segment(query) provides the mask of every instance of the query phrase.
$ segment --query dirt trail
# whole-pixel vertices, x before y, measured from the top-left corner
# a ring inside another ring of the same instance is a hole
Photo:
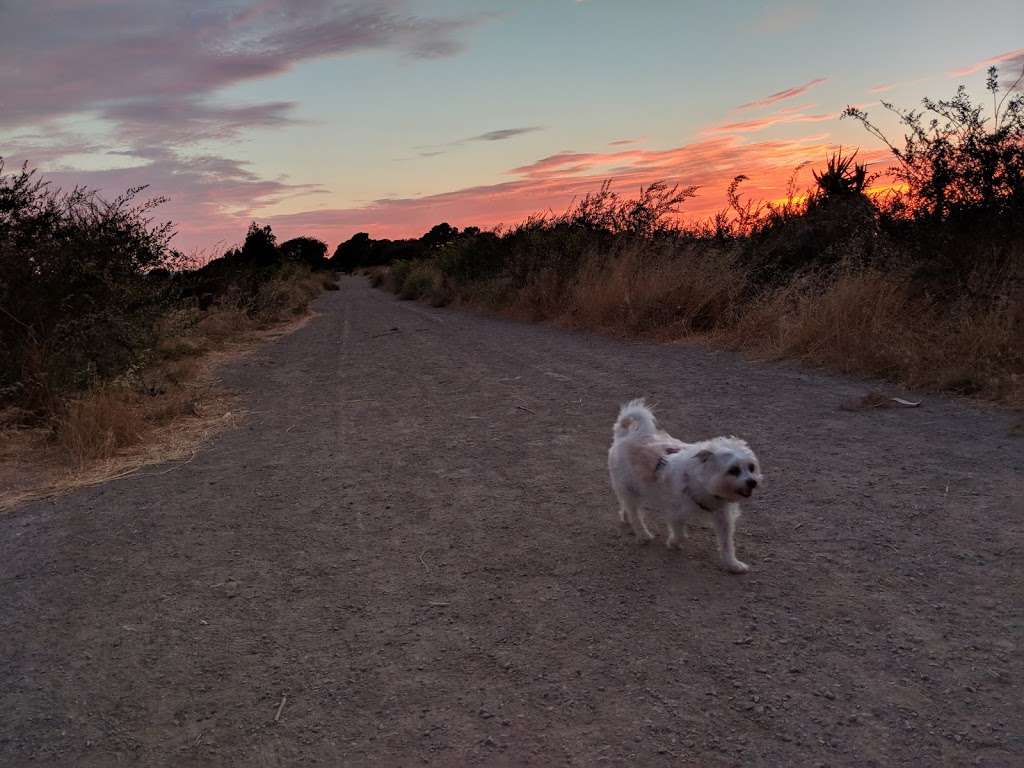
[[[15,510],[0,521],[0,765],[102,766],[489,765],[851,766],[1024,764],[1022,685],[1024,440],[1009,437],[1010,414],[932,398],[920,409],[850,413],[838,409],[867,386],[790,367],[759,365],[696,347],[637,344],[408,304],[349,279],[318,301],[315,321],[224,372],[253,413],[243,426],[211,442],[192,461]],[[754,571],[738,578],[716,568],[712,532],[697,529],[683,553],[638,546],[618,526],[604,468],[611,423],[619,402],[638,395],[651,397],[672,434],[694,438],[724,431],[748,437],[764,464],[767,486],[740,523],[736,549]]]

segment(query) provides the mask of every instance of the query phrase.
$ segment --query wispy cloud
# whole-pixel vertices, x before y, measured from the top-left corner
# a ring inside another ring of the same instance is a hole
[[[609,146],[620,146],[633,144],[637,142],[637,139],[618,139],[608,143]]]
[[[837,119],[840,116],[838,112],[814,114],[806,114],[798,110],[780,110],[764,117],[715,125],[705,129],[704,134],[739,133],[747,133],[760,131],[778,125],[825,122]]]
[[[528,126],[523,127],[500,129],[491,131],[467,138],[458,143],[474,142],[483,141],[488,142],[506,140],[517,136],[542,130],[542,126]]]
[[[424,150],[417,153],[421,157],[431,157],[444,154],[446,148],[460,147],[470,143],[481,142],[492,142],[509,140],[518,136],[543,130],[543,126],[526,126],[498,129],[456,140],[442,144],[422,145],[415,147],[416,150]]]
[[[758,108],[766,106],[801,95],[816,86],[827,81],[826,77],[820,77],[809,81],[801,85],[779,91],[761,99],[742,104],[736,109],[743,110]]]
[[[360,207],[324,209],[271,217],[267,220],[285,235],[311,231],[330,241],[344,240],[357,230],[369,231],[380,237],[416,236],[441,220],[457,226],[489,226],[520,221],[527,216],[548,210],[560,211],[573,199],[597,188],[604,179],[613,179],[615,189],[628,194],[656,180],[701,186],[698,197],[685,203],[684,212],[691,219],[709,216],[724,205],[724,189],[739,172],[748,175],[756,186],[756,194],[769,200],[783,196],[792,170],[805,161],[821,162],[834,147],[825,136],[751,142],[738,135],[721,135],[663,150],[638,148],[607,152],[563,151],[509,171],[514,179],[495,184],[470,187],[432,195],[377,200]],[[874,163],[888,158],[887,150],[861,150],[857,159]]]
[[[102,3],[70,3],[65,0],[37,0],[5,6],[0,41],[0,125],[27,124],[49,118],[86,111],[112,109],[128,102],[198,101],[229,85],[282,73],[304,61],[371,50],[388,50],[415,58],[435,58],[453,55],[463,48],[462,33],[486,19],[481,14],[457,18],[422,17],[412,14],[401,0],[339,4],[330,0],[272,0],[241,11],[234,0],[162,2],[158,0],[108,0]]]
[[[1013,69],[1018,65],[1024,68],[1024,47],[988,58],[949,72],[949,77],[961,77],[973,74],[979,70],[986,69],[990,66],[1008,62]],[[1019,74],[1019,71],[1013,74]]]
[[[919,85],[934,80],[934,77],[920,77],[914,79],[888,82],[890,83],[881,83],[869,88],[868,92],[872,94],[877,94],[889,92],[894,90]]]

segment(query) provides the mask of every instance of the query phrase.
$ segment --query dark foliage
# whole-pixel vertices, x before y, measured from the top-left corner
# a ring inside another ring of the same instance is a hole
[[[897,115],[905,132],[901,144],[889,139],[860,108],[848,107],[843,116],[859,120],[870,133],[888,146],[897,162],[889,171],[907,190],[884,202],[878,216],[879,226],[900,244],[918,266],[918,275],[923,281],[938,284],[942,290],[954,290],[978,270],[997,270],[1006,264],[1024,236],[1024,94],[1020,89],[1024,73],[1006,90],[1000,84],[995,66],[988,73],[987,88],[993,97],[991,117],[982,105],[974,103],[962,85],[950,100],[923,99],[921,110],[903,110],[883,101],[883,107]]]
[[[273,315],[274,305],[292,298],[272,283],[273,278],[309,267],[325,269],[327,244],[312,238],[298,237],[279,246],[271,227],[252,224],[243,244],[197,270],[190,270],[184,257],[170,249],[172,225],[153,222],[153,209],[163,201],[134,202],[142,189],[132,189],[108,202],[89,189],[76,188],[67,193],[53,188],[26,167],[13,174],[5,173],[0,159],[0,407],[14,405],[42,417],[58,412],[67,397],[96,384],[131,375],[148,361],[156,341],[159,321],[175,308],[197,307],[204,311],[216,303],[242,308],[257,319]]]
[[[138,204],[134,201],[143,188],[131,189],[112,201],[105,201],[93,191],[78,187],[66,193],[54,189],[26,168],[7,175],[0,160],[0,403],[18,403],[30,409],[46,409],[58,392],[83,388],[95,380],[118,375],[136,363],[152,338],[155,322],[168,298],[168,270],[174,266],[176,255],[168,248],[172,233],[170,224],[155,224],[150,216],[159,199]]]
[[[330,265],[326,257],[327,244],[318,239],[304,236],[291,239],[281,244],[280,251],[284,260],[305,265],[316,271],[328,269]]]
[[[175,276],[175,283],[181,298],[195,300],[201,309],[206,309],[214,303],[228,300],[236,304],[243,304],[257,294],[261,286],[280,272],[288,264],[302,264],[315,270],[328,269],[329,263],[325,257],[327,245],[318,239],[307,237],[294,238],[278,246],[277,239],[270,226],[251,222],[242,247],[229,249],[222,257],[212,260],[199,269],[180,273]]]
[[[398,261],[412,261],[425,258],[435,254],[446,245],[459,239],[479,232],[479,228],[471,227],[464,233],[446,223],[442,223],[437,225],[418,239],[391,240],[386,239],[374,240],[366,232],[358,233],[348,240],[338,245],[329,263],[332,268],[345,273],[350,273],[358,269],[388,265]]]

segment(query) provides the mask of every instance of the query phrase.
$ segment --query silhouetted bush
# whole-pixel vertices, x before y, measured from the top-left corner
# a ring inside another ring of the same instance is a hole
[[[142,188],[131,189],[110,202],[84,187],[65,192],[53,188],[26,167],[13,174],[6,173],[0,159],[0,407],[14,405],[40,417],[50,417],[65,407],[68,398],[91,387],[132,380],[156,353],[163,320],[176,310],[201,311],[197,322],[203,323],[208,310],[221,310],[214,325],[233,315],[254,326],[278,321],[303,310],[313,295],[324,287],[324,278],[312,276],[311,270],[326,267],[326,243],[301,236],[278,246],[271,227],[251,224],[243,244],[196,270],[168,246],[173,233],[170,223],[155,223],[151,215],[162,199],[134,202]]]
[[[176,255],[170,250],[171,226],[152,222],[152,210],[162,201],[134,202],[142,188],[134,188],[108,202],[91,190],[79,187],[65,193],[52,188],[25,167],[18,173],[6,174],[0,160],[0,404],[14,402],[31,409],[45,410],[60,392],[85,388],[96,380],[113,377],[129,369],[153,340],[154,325],[168,299],[169,269],[176,264]]]
[[[1023,74],[1007,89],[1001,88],[995,66],[988,71],[987,88],[993,99],[992,115],[985,117],[986,108],[973,102],[962,85],[951,100],[922,100],[923,110],[902,110],[885,101],[882,106],[897,115],[905,132],[901,145],[889,139],[860,108],[848,107],[843,116],[859,120],[867,130],[888,146],[897,162],[889,171],[906,189],[892,196],[880,211],[879,222],[917,266],[917,277],[946,291],[955,291],[978,270],[999,270],[1013,256],[1024,233],[1024,94],[1020,90]]]

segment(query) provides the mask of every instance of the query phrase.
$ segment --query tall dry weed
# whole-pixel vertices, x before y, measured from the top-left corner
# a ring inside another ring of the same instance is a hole
[[[89,461],[112,458],[119,451],[138,442],[147,429],[147,424],[137,396],[120,388],[101,386],[68,403],[66,411],[55,423],[55,435],[57,443],[74,465],[81,466]]]
[[[633,248],[611,259],[592,259],[583,266],[569,293],[564,316],[573,323],[614,333],[676,337],[713,330],[731,322],[747,285],[746,277],[727,255],[714,251],[692,248],[663,250],[653,255],[640,248]]]

